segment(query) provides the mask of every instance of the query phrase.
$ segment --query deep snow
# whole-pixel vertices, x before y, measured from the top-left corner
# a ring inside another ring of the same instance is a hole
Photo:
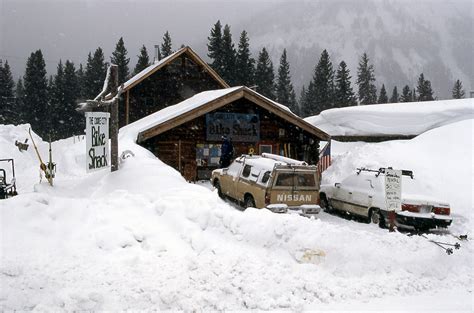
[[[131,309],[234,310],[249,309],[302,311],[318,309],[355,310],[425,310],[471,311],[473,284],[473,241],[466,242],[451,256],[422,237],[390,232],[377,227],[321,213],[317,220],[293,215],[278,215],[265,210],[250,209],[241,212],[217,197],[216,192],[197,184],[189,184],[173,169],[129,141],[121,142],[120,150],[130,149],[136,154],[122,163],[118,172],[101,171],[89,174],[85,172],[85,142],[72,138],[53,143],[54,157],[59,167],[54,187],[49,187],[45,181],[38,185],[38,164],[33,148],[21,154],[13,144],[16,139],[25,140],[27,126],[0,126],[0,158],[15,157],[20,196],[0,201],[1,250],[0,275],[0,310],[122,310]],[[364,161],[367,166],[377,166],[387,157],[392,166],[413,167],[418,178],[426,178],[435,193],[444,184],[456,218],[452,231],[472,230],[472,191],[462,184],[472,180],[472,121],[445,126],[410,141],[362,146],[339,156],[324,179],[331,181],[340,177],[343,170]],[[453,237],[441,232],[428,235],[441,241],[456,242]],[[46,157],[47,145],[37,137],[42,154]],[[442,168],[449,158],[454,158],[447,169]],[[447,185],[459,181],[459,189]]]
[[[433,101],[379,104],[355,106],[325,110],[318,115],[305,118],[306,121],[324,131],[332,136],[358,136],[399,135],[419,135],[429,130],[460,121],[474,119],[474,98],[468,98],[464,99],[444,100]]]

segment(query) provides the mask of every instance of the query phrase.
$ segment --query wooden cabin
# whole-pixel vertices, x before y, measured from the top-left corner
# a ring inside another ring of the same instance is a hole
[[[123,126],[135,121],[160,110],[170,105],[176,104],[198,93],[208,90],[220,89],[229,87],[227,83],[205,62],[189,47],[185,47],[151,65],[124,83],[123,88],[123,94],[119,104],[119,125]]]
[[[121,131],[133,130],[137,138],[137,142],[151,151],[164,162],[181,172],[184,177],[190,181],[209,178],[211,171],[219,166],[220,151],[223,134],[231,138],[235,152],[234,157],[244,154],[260,154],[264,152],[277,154],[306,161],[310,164],[317,164],[319,142],[329,140],[329,135],[310,124],[291,112],[288,108],[269,99],[246,87],[235,87],[203,92],[177,104],[163,109],[125,127]]]

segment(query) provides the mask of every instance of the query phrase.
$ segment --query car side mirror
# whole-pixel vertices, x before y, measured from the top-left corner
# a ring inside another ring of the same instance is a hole
[[[336,183],[334,185],[336,188],[340,188],[341,184],[342,183]]]

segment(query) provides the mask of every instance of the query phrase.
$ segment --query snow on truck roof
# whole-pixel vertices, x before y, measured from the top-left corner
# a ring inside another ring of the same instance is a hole
[[[248,156],[250,155],[243,155],[241,158],[242,160],[245,159],[245,163],[261,170],[272,170],[275,165],[281,165],[286,166],[290,165],[297,166],[307,166],[306,162],[293,159],[273,154],[266,153],[262,153],[262,155]]]
[[[432,129],[459,121],[474,118],[474,98],[446,100],[419,102],[397,103],[355,106],[325,110],[318,115],[306,118],[305,120],[314,126],[319,128],[332,136],[372,136],[389,135],[418,135]]]

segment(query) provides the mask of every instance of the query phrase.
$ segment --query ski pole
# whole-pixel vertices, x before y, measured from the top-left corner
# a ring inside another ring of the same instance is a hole
[[[443,246],[437,242],[434,241],[430,239],[422,234],[419,234],[423,237],[429,241],[435,244],[445,250],[445,252],[449,255],[451,255],[453,253],[453,249],[451,248],[447,248]]]

